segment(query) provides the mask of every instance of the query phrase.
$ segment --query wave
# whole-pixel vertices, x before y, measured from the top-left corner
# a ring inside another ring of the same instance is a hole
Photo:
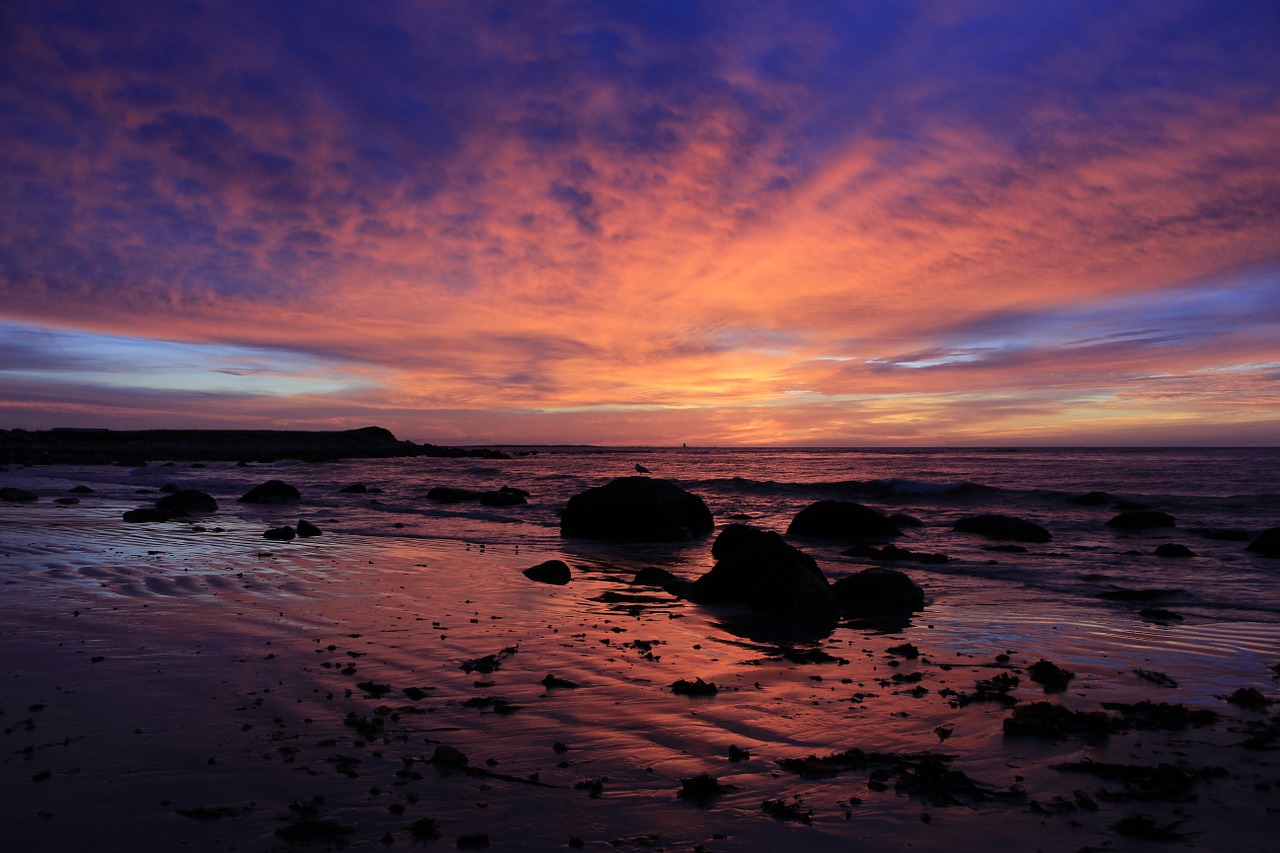
[[[815,493],[841,495],[852,495],[881,498],[911,495],[928,496],[952,495],[957,496],[997,494],[1006,490],[966,480],[948,481],[932,481],[901,478],[807,482],[791,482],[733,477],[708,479],[691,483],[690,487],[758,494],[802,494]]]

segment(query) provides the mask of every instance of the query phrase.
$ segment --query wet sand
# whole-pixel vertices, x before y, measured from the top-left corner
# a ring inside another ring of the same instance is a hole
[[[129,525],[108,507],[4,506],[0,527],[0,796],[7,806],[6,848],[14,850],[159,850],[417,849],[417,845],[523,850],[844,850],[868,844],[886,850],[1270,849],[1280,829],[1280,776],[1275,739],[1278,705],[1246,708],[1225,699],[1241,687],[1279,696],[1271,668],[1280,658],[1275,627],[1245,623],[1151,624],[1123,608],[1067,606],[1032,592],[1022,601],[995,600],[979,580],[925,583],[929,607],[895,632],[847,625],[807,643],[777,642],[775,627],[740,610],[704,608],[631,583],[637,555],[610,560],[609,549],[570,545],[556,554],[458,543],[331,534],[286,544],[264,541],[261,519],[219,516],[216,524]],[[1007,735],[1002,726],[1017,710],[1041,701],[1107,716],[1109,731],[1084,728],[1054,737]],[[565,587],[533,583],[520,570],[552,558],[567,560],[574,577]],[[1047,692],[1027,671],[1042,657],[1076,674],[1063,692]],[[1146,715],[1114,703],[1176,703],[1196,716]],[[717,686],[715,695],[683,695],[672,684],[700,678]],[[701,797],[693,780],[705,772],[717,781]],[[710,539],[683,547],[709,553]]]

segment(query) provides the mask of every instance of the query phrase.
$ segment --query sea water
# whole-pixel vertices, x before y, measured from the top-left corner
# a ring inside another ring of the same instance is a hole
[[[945,564],[890,563],[942,594],[981,587],[987,595],[1051,594],[1089,601],[1116,590],[1165,589],[1160,606],[1190,618],[1280,622],[1280,562],[1244,550],[1254,535],[1280,522],[1280,448],[799,449],[511,447],[509,459],[402,458],[313,463],[284,460],[270,464],[154,462],[144,467],[54,466],[13,469],[1,475],[6,485],[36,490],[45,500],[64,495],[75,484],[89,485],[95,492],[66,514],[111,512],[152,503],[164,485],[205,490],[248,523],[285,523],[297,514],[329,531],[377,537],[458,541],[478,547],[518,549],[535,556],[610,562],[623,572],[656,563],[691,578],[711,567],[709,537],[678,545],[602,544],[562,539],[559,517],[570,496],[622,476],[652,476],[670,479],[704,499],[720,527],[736,521],[783,533],[796,513],[818,499],[848,500],[920,520],[894,543],[909,550],[949,556]],[[1000,543],[952,530],[957,518],[996,512],[1034,521],[1051,532],[1052,542],[1026,545],[1025,554],[992,549]],[[282,479],[300,488],[304,502],[295,508],[261,508],[234,503],[239,495],[266,479]],[[440,486],[479,491],[511,487],[529,492],[528,504],[492,508],[477,501],[439,503],[427,494]],[[843,554],[848,543],[796,539],[793,543],[814,555],[832,580],[873,563]],[[1155,509],[1175,517],[1176,527],[1127,532],[1106,523],[1125,508]],[[1157,558],[1154,548],[1167,542],[1186,545],[1193,557]],[[1107,493],[1100,503],[1085,506],[1074,499],[1087,492]],[[340,491],[358,482],[369,490],[362,493]]]

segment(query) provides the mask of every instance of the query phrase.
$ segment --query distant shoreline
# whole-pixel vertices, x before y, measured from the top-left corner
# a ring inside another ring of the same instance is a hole
[[[269,462],[287,458],[308,461],[328,461],[344,458],[453,457],[507,459],[509,454],[486,448],[453,448],[398,440],[389,430],[374,426],[340,431],[175,429],[137,430],[80,429],[68,428],[45,430],[0,430],[0,465],[77,464],[106,464],[139,465],[152,460],[177,461],[226,461]]]

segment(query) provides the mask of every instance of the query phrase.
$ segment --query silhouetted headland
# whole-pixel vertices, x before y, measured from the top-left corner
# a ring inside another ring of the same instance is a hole
[[[388,429],[372,426],[345,431],[168,429],[125,431],[88,429],[0,430],[0,464],[140,464],[149,460],[184,461],[245,461],[268,462],[284,459],[323,461],[345,458],[446,457],[511,458],[497,450],[452,448],[399,440]]]

